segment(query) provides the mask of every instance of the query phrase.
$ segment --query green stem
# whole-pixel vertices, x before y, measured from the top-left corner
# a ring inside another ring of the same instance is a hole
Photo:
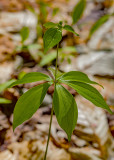
[[[48,138],[46,148],[44,158],[44,160],[46,160],[47,154],[49,143],[50,136],[51,130],[52,120],[54,109],[54,107],[52,103],[51,116],[50,120],[49,129]],[[58,52],[59,44],[57,44],[57,50],[56,61],[55,74],[55,87],[56,87],[57,73],[57,68],[58,56]]]
[[[49,128],[48,138],[46,148],[44,159],[45,160],[46,160],[48,148],[50,135],[51,131],[52,120],[53,114],[54,108],[53,110],[53,106],[52,104],[51,115]]]
[[[58,54],[59,42],[57,45],[57,51],[56,60],[55,73],[55,87],[56,85],[57,74],[57,70],[58,58]]]

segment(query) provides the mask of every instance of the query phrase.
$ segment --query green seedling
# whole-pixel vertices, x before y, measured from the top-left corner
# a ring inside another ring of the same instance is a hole
[[[0,84],[0,93],[1,93],[6,89],[14,82],[16,81],[13,79],[11,80],[10,80],[4,83]],[[10,100],[0,97],[0,104],[6,104],[11,103],[11,100]]]
[[[53,101],[52,105],[50,122],[49,127],[49,131],[44,160],[46,160],[47,154],[50,135],[52,121],[53,113],[54,111],[58,122],[60,126],[66,133],[69,141],[71,140],[71,136],[76,125],[78,117],[78,110],[75,99],[74,98],[69,92],[69,91],[64,88],[62,84],[65,84],[69,86],[78,92],[78,93],[91,102],[95,105],[102,108],[107,110],[109,113],[113,113],[112,112],[109,107],[104,100],[102,96],[92,85],[99,85],[99,84],[89,79],[87,75],[82,72],[76,71],[71,71],[66,73],[62,73],[57,69],[58,63],[58,54],[59,44],[62,39],[62,30],[65,29],[69,31],[75,33],[73,34],[78,35],[72,28],[72,27],[67,25],[67,26],[62,24],[62,21],[57,24],[51,23],[53,22],[49,22],[44,25],[47,29],[48,28],[44,35],[43,39],[44,43],[44,51],[45,53],[50,49],[57,45],[56,64],[55,69],[52,68],[50,69],[53,74],[53,78],[45,74],[38,72],[32,72],[27,74],[23,76],[23,78],[16,81],[16,82],[12,83],[10,87],[12,87],[16,85],[27,83],[31,83],[37,81],[44,81],[44,83],[35,87],[34,87],[22,95],[17,102],[14,110],[13,123],[13,131],[14,129],[25,121],[31,118],[33,114],[37,111],[41,104],[44,98],[49,87],[53,84],[54,84],[54,88]]]
[[[81,18],[82,17],[84,12],[86,8],[86,0],[80,0],[75,6],[72,13],[72,24],[76,24]],[[107,14],[101,17],[95,22],[91,28],[89,33],[88,40],[89,40],[94,33],[110,18],[110,16],[113,16],[113,14],[109,15],[111,14]]]
[[[28,5],[26,6],[28,10],[34,14],[37,20],[36,30],[37,32],[37,36],[36,40],[42,37],[43,33],[43,24],[46,23],[47,19],[48,12],[48,8],[50,8],[51,11],[52,9],[52,14],[53,18],[59,11],[59,8],[55,7],[54,9],[51,5],[52,4],[48,2],[48,3],[43,0],[39,0],[41,1],[37,1],[37,3],[39,8],[39,12],[38,12],[34,9],[35,8],[30,5]]]
[[[63,62],[64,60],[68,60],[67,61],[69,64],[71,62],[71,58],[75,56],[76,52],[76,48],[73,46],[69,47],[71,46],[67,47],[69,46],[63,48],[59,48],[58,52],[60,61]],[[56,59],[56,50],[53,50],[48,53],[49,54],[42,55],[42,58],[39,64],[41,66],[50,65],[52,62],[53,61]]]
[[[111,15],[105,14],[107,15],[105,15],[101,17],[99,17],[101,18],[97,20],[91,28],[89,34],[89,38],[91,38],[91,37],[103,24],[108,20]]]
[[[28,27],[23,27],[20,32],[21,40],[21,45],[16,47],[16,52],[25,52],[29,53],[34,60],[37,61],[39,56],[42,57],[43,56],[42,47],[41,45],[36,43],[30,44],[26,44],[26,41],[29,37],[30,32]]]
[[[0,96],[0,104],[7,104],[12,103],[10,102],[12,101],[5,98],[1,98]]]
[[[78,5],[77,3],[73,10],[72,14],[72,18],[73,24],[77,23],[80,19],[82,16],[86,6],[86,0],[80,0],[78,3]]]
[[[47,10],[48,4],[43,1],[41,1],[37,2],[37,3],[39,7],[39,12],[35,12],[37,11],[30,5],[28,5],[26,6],[28,10],[34,14],[36,18],[37,22],[36,28],[37,34],[36,40],[41,37],[42,37],[43,31],[43,24],[45,23],[48,13],[47,15]]]
[[[24,42],[28,39],[29,35],[29,28],[27,27],[23,27],[20,32],[21,37],[21,41],[24,46]]]
[[[2,92],[6,89],[14,82],[15,82],[15,79],[12,79],[4,83],[0,84],[0,92]]]

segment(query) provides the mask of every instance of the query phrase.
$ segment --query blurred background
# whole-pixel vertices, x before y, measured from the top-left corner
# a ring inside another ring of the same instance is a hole
[[[16,128],[14,134],[12,129],[13,111],[16,102],[21,95],[34,86],[41,84],[41,82],[36,82],[29,84],[19,85],[12,88],[7,87],[16,79],[22,78],[26,73],[33,72],[41,72],[50,75],[48,68],[49,66],[53,67],[55,65],[56,51],[56,47],[50,50],[44,55],[43,42],[42,36],[46,30],[43,25],[50,21],[56,23],[63,20],[63,24],[70,24],[79,35],[78,37],[67,31],[63,31],[63,38],[60,44],[58,67],[60,71],[67,72],[72,70],[85,72],[92,79],[104,86],[104,89],[98,86],[96,87],[103,96],[110,108],[114,111],[114,16],[114,0],[30,0],[0,0],[0,160],[43,160],[47,138],[54,87],[52,86],[49,88],[42,105],[38,111],[34,114],[32,118]],[[50,143],[48,153],[47,160],[114,160],[114,143],[113,139],[114,135],[114,116],[109,114],[105,111],[95,106],[80,96],[74,90],[69,87],[64,85],[75,98],[78,106],[79,113],[78,122],[71,139],[71,142],[68,142],[66,134],[59,126],[54,115],[53,118]]]

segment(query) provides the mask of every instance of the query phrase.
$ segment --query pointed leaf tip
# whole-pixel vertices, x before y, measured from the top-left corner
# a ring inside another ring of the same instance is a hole
[[[26,41],[29,36],[29,28],[27,27],[23,27],[20,32],[21,38],[23,43],[25,41],[25,39]]]
[[[56,84],[55,91],[54,89],[54,94],[53,101],[55,114],[57,118],[57,120],[60,126],[66,133],[68,137],[69,142],[71,140],[71,136],[74,129],[76,125],[78,116],[78,111],[77,106],[75,100],[71,94],[61,85],[60,84]]]
[[[44,44],[44,51],[45,53],[50,49],[52,48],[60,42],[62,38],[62,34],[61,30],[60,30],[56,28],[49,28],[45,33],[43,38]]]
[[[93,81],[91,81],[85,73],[78,71],[72,71],[65,73],[60,77],[59,76],[59,81],[64,83],[65,80],[65,82],[72,81],[83,82],[84,83],[95,84],[99,85],[97,82]],[[100,86],[102,87],[101,84]]]
[[[66,84],[75,90],[82,96],[91,102],[98,107],[105,109],[110,113],[112,113],[111,109],[109,107],[106,103],[101,94],[99,93],[97,89],[88,84],[80,82],[70,81],[69,82],[65,82],[65,84]]]
[[[79,34],[75,32],[75,30],[69,25],[64,25],[63,29],[64,29],[75,34],[77,36],[79,36]]]
[[[105,15],[103,16],[95,22],[95,23],[90,30],[89,37],[90,39],[91,37],[97,30],[97,29],[101,27],[101,25],[102,25],[109,19],[110,15]]]
[[[45,83],[40,85],[39,85],[35,87],[34,87],[22,95],[17,102],[14,110],[13,123],[13,130],[16,130],[14,129],[25,121],[31,118],[32,116],[37,110],[40,106],[45,96],[48,89],[51,84],[47,83]]]
[[[38,81],[42,81],[43,80],[47,81],[51,81],[51,77],[50,77],[47,75],[40,72],[31,72],[26,74],[23,76],[24,77],[20,79],[11,84],[9,87],[10,88],[17,85],[21,84],[30,83]]]
[[[80,0],[76,5],[74,8],[72,15],[73,24],[77,23],[78,21],[82,16],[86,6],[86,0]]]

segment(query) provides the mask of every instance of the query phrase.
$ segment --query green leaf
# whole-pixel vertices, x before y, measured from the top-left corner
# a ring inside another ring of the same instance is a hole
[[[8,88],[12,83],[16,81],[17,80],[11,79],[13,80],[10,80],[2,84],[0,84],[0,92],[1,92]]]
[[[23,27],[20,32],[21,37],[22,41],[22,44],[29,36],[29,28],[27,27]]]
[[[93,84],[98,84],[99,86],[99,84],[93,81],[91,81],[85,73],[77,71],[72,71],[65,73],[60,77],[59,76],[59,81],[65,83],[63,82],[74,81],[86,83]]]
[[[58,8],[54,8],[53,11],[52,16],[54,16],[58,13],[60,9]]]
[[[78,22],[78,21],[81,17],[83,13],[86,6],[86,0],[80,0],[78,4],[75,6],[72,14],[73,24]]]
[[[17,102],[14,110],[13,126],[13,130],[18,126],[24,122],[25,121],[31,118],[32,116],[37,110],[40,106],[43,100],[50,85],[47,83],[43,83],[45,84],[42,84],[38,86],[34,87],[22,95]]]
[[[50,22],[48,22],[43,25],[45,28],[53,28],[58,26],[58,24],[56,23]]]
[[[55,59],[56,59],[56,52],[54,51],[50,52],[52,53],[47,54],[44,56],[43,57],[39,65],[42,66],[43,66],[47,65]]]
[[[70,52],[71,53],[76,53],[77,52],[76,47],[72,46],[67,46],[61,49],[63,50],[60,51],[68,53]]]
[[[102,96],[98,91],[99,90],[97,90],[93,87],[91,85],[80,82],[75,82],[69,81],[71,82],[66,82],[64,83],[68,85],[75,90],[81,95],[85,98],[90,101],[95,105],[102,108],[107,110],[108,112],[112,113],[112,112],[109,107],[104,100]]]
[[[38,72],[30,72],[32,73],[27,73],[23,78],[18,80],[10,85],[9,87],[12,87],[16,85],[27,83],[32,83],[33,82],[45,80],[46,81],[51,81],[51,77],[48,76],[48,75]]]
[[[71,64],[71,60],[68,56],[67,61],[70,65]]]
[[[27,46],[27,48],[31,50],[34,49],[32,50],[37,49],[41,49],[43,47],[39,44],[34,43]]]
[[[30,5],[26,5],[26,8],[36,16],[37,16],[37,14],[34,8]]]
[[[11,103],[11,100],[6,99],[4,98],[0,98],[0,104],[6,104]]]
[[[23,71],[22,71],[18,74],[18,78],[19,80],[23,78],[27,73]]]
[[[78,116],[78,112],[76,103],[73,97],[62,85],[58,84],[57,83],[55,88],[53,100],[55,114],[57,118],[57,120],[62,129],[67,133],[68,139],[70,141],[72,133],[76,125]]]
[[[40,37],[42,37],[43,33],[43,29],[41,24],[38,23],[36,27],[37,35],[38,39]]]
[[[46,19],[48,14],[47,9],[47,7],[50,5],[48,3],[41,1],[37,2],[39,3],[40,7],[39,6],[40,12],[39,18],[41,22],[44,22]]]
[[[76,33],[73,28],[69,25],[64,25],[63,29],[64,29],[75,34],[75,35],[79,36],[80,35]]]
[[[101,27],[102,23],[103,24],[109,19],[110,15],[105,15],[103,16],[98,20],[96,22],[92,27],[89,34],[89,39],[97,29]]]
[[[56,28],[52,28],[48,29],[45,33],[43,38],[44,44],[44,52],[46,52],[50,49],[52,48],[60,42],[62,38],[62,34],[61,30],[60,30]]]
[[[42,66],[49,65],[49,63],[50,63],[54,60],[56,59],[56,51],[53,50],[47,54],[43,56],[41,57],[43,57],[42,60],[41,60],[39,65]],[[74,52],[75,53],[76,52],[76,48],[74,47],[65,47],[61,49],[59,49],[59,56],[62,56],[62,52],[66,52],[64,53],[69,52],[71,52],[69,53]],[[64,54],[65,56],[67,55],[65,54]]]
[[[64,74],[65,73],[63,73],[58,70],[57,69],[56,77],[57,79]],[[49,67],[48,69],[48,71],[49,69],[55,78],[55,68]]]

